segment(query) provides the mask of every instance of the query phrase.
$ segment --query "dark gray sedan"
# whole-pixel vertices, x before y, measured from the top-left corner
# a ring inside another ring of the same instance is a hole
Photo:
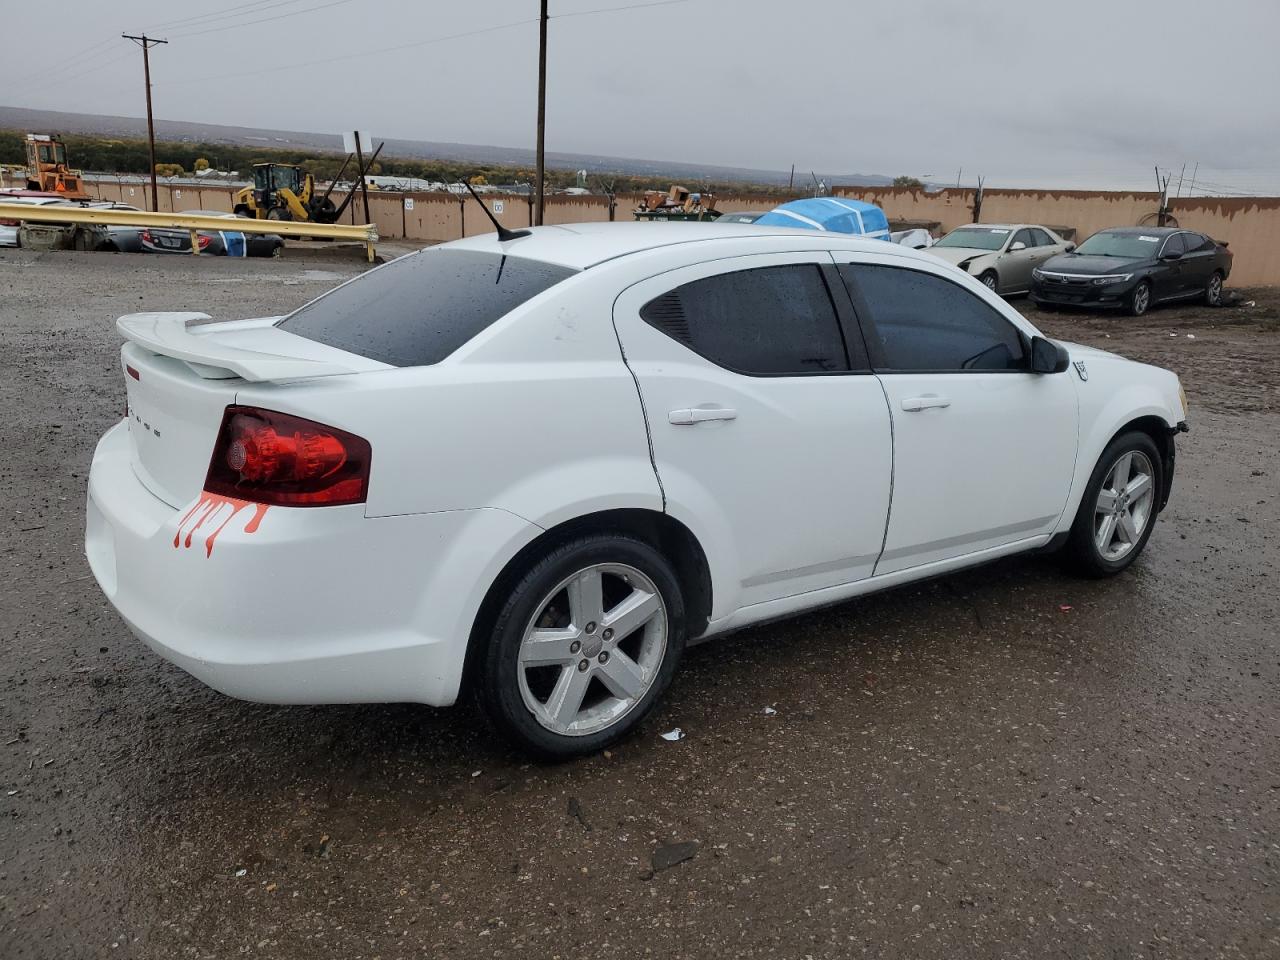
[[[1120,309],[1139,317],[1156,303],[1199,299],[1211,307],[1220,304],[1224,282],[1230,274],[1233,259],[1227,245],[1198,232],[1176,228],[1134,227],[1106,229],[1090,236],[1075,252],[1053,257],[1033,271],[1030,296],[1038,305]]]

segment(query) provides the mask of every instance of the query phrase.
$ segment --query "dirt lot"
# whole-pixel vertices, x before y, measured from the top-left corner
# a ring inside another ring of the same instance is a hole
[[[1068,580],[1047,558],[1015,559],[694,648],[665,706],[636,738],[607,754],[566,766],[531,766],[491,738],[470,708],[440,711],[410,706],[283,708],[232,702],[145,651],[103,601],[82,558],[84,479],[95,440],[122,412],[113,318],[131,310],[199,308],[225,318],[283,312],[358,269],[351,263],[252,262],[0,252],[0,478],[3,488],[0,714],[0,958],[177,957],[690,957],[1131,958],[1280,957],[1280,523],[1280,291],[1246,291],[1254,307],[1161,309],[1144,320],[1064,314],[1034,315],[1048,332],[1168,366],[1181,373],[1192,401],[1192,432],[1182,440],[1173,500],[1137,568],[1108,583]],[[693,858],[654,873],[654,859],[671,843],[697,844]],[[657,736],[678,724],[689,736],[672,744]]]

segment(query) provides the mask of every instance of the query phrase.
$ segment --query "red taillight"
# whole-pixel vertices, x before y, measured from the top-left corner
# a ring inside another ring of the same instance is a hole
[[[202,249],[206,248],[211,242],[212,238],[205,235],[198,235],[197,240],[199,248]]]
[[[4,219],[0,219],[0,226],[16,227],[20,225],[20,221],[16,220]]]
[[[137,369],[130,365],[126,365],[125,368],[129,376],[136,380],[140,380],[140,373]]]
[[[150,231],[144,229],[141,233],[141,239],[145,242],[149,243],[153,242],[153,237]]]
[[[227,406],[216,442],[204,488],[208,492],[248,501],[283,506],[341,505],[366,502],[372,449],[366,440],[345,431],[287,414],[245,406]]]

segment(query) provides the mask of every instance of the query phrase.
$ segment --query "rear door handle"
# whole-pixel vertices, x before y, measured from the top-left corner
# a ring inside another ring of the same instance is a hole
[[[726,421],[736,419],[738,413],[735,409],[724,407],[696,407],[694,408],[684,408],[670,411],[668,417],[669,423],[676,425],[690,425],[710,421]]]
[[[917,412],[932,408],[945,408],[950,406],[951,402],[949,398],[933,395],[920,396],[922,397],[906,398],[901,401],[902,410],[909,412]]]

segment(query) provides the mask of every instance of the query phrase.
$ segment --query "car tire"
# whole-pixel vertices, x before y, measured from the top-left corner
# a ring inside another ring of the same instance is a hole
[[[999,294],[999,281],[997,273],[993,270],[988,270],[981,274],[978,279],[981,283],[994,293]]]
[[[283,257],[284,251],[284,244],[280,243],[272,247],[270,255],[272,258],[279,259]]]
[[[1142,431],[1129,431],[1112,440],[1099,459],[1086,487],[1064,551],[1064,558],[1074,571],[1086,577],[1101,578],[1118,574],[1134,562],[1146,546],[1158,516],[1163,485],[1163,459],[1153,439]],[[1117,488],[1118,471],[1126,471],[1128,478]],[[1145,476],[1145,484],[1138,484],[1139,476]]]
[[[480,705],[496,729],[526,752],[544,760],[559,760],[595,753],[632,732],[660,700],[676,672],[686,641],[685,605],[672,563],[650,545],[628,536],[599,534],[580,537],[550,551],[521,575],[502,600],[486,647],[481,652],[476,692]],[[609,622],[625,624],[615,637]]]
[[[266,219],[274,221],[291,221],[293,218],[292,212],[286,207],[280,206],[270,208],[267,212]]]
[[[1150,282],[1144,279],[1137,284],[1129,294],[1125,301],[1125,308],[1129,315],[1136,317],[1144,316],[1150,308],[1152,288]]]
[[[1204,304],[1210,307],[1216,307],[1222,304],[1222,294],[1224,277],[1221,271],[1215,271],[1208,282],[1204,294]]]

